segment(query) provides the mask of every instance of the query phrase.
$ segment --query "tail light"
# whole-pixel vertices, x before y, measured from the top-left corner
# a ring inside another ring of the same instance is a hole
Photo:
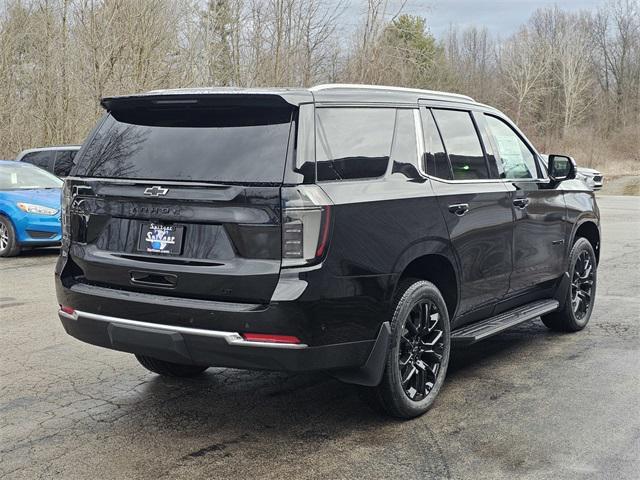
[[[247,333],[243,333],[242,336],[246,341],[257,342],[273,343],[294,344],[301,344],[301,340],[297,337],[293,336],[272,334]]]
[[[61,305],[59,305],[61,311],[69,315],[75,315],[75,309],[69,306]]]
[[[61,191],[61,217],[62,239],[61,254],[64,258],[67,256],[69,247],[71,242],[70,229],[70,214],[71,192],[71,187],[66,180]]]
[[[322,189],[316,185],[302,185],[294,187],[282,187],[283,214],[282,233],[282,263],[283,267],[310,265],[319,262],[324,256],[328,248],[332,218],[332,202]]]

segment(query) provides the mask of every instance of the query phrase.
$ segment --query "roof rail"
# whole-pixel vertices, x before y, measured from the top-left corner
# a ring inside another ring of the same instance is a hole
[[[443,95],[455,97],[467,100],[467,101],[476,102],[473,98],[465,95],[447,92],[430,90],[412,88],[378,85],[356,84],[343,84],[335,83],[333,84],[323,84],[314,86],[309,89],[311,91],[318,91],[336,88],[370,89],[375,90],[386,90],[419,93],[430,95]]]

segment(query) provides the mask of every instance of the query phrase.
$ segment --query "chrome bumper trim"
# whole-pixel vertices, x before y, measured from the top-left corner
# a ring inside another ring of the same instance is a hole
[[[58,315],[62,318],[76,321],[80,319],[86,319],[124,325],[181,333],[192,335],[223,339],[230,345],[235,346],[289,349],[303,349],[309,347],[305,344],[292,344],[286,343],[264,342],[247,341],[238,332],[231,332],[201,329],[196,328],[159,324],[146,322],[103,315],[79,311],[76,310],[72,315],[59,309]]]

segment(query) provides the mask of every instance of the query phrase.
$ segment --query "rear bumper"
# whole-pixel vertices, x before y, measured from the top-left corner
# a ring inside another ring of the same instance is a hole
[[[95,345],[121,351],[144,355],[176,363],[263,370],[304,371],[341,369],[360,366],[366,362],[374,342],[366,341],[316,347],[310,347],[304,344],[283,344],[245,341],[239,333],[156,324],[77,311],[72,315],[59,310],[59,317],[67,333],[80,340]]]
[[[261,370],[302,371],[328,371],[348,373],[344,380],[355,383],[369,384],[379,378],[381,353],[372,357],[374,351],[386,353],[386,337],[381,337],[384,309],[372,307],[368,297],[301,299],[299,290],[300,284],[307,286],[307,281],[282,278],[269,302],[263,304],[239,303],[190,298],[119,289],[87,283],[78,267],[63,252],[56,268],[55,283],[58,303],[76,310],[74,315],[59,313],[66,332],[82,341],[102,347],[149,356],[178,363]],[[305,345],[273,344],[243,341],[242,333],[295,336]],[[377,343],[384,346],[375,350]]]
[[[65,287],[56,276],[58,302],[76,309],[74,315],[59,311],[60,319],[67,333],[81,341],[106,348],[148,356],[177,363],[261,370],[304,371],[358,369],[367,362],[376,340],[362,340],[320,345],[247,342],[239,333],[248,332],[294,335],[306,342],[300,328],[300,313],[294,302],[266,305],[236,304],[161,297],[155,295],[139,294],[80,284]]]

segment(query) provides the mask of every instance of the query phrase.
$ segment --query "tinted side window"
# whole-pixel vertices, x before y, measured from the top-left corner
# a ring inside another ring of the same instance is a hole
[[[534,154],[509,125],[497,118],[489,115],[485,115],[488,127],[495,140],[503,171],[502,176],[507,179],[530,178],[538,178],[537,169]]]
[[[452,174],[448,158],[438,130],[431,111],[428,108],[425,113],[423,127],[424,133],[426,154],[425,158],[426,166],[426,170],[428,174],[434,177],[445,179],[452,179]]]
[[[392,175],[399,174],[411,179],[415,179],[421,177],[416,167],[419,156],[416,132],[417,110],[413,109],[398,109],[396,115],[396,120],[395,131],[391,156],[392,162]]]
[[[60,177],[64,177],[68,176],[72,166],[73,166],[73,159],[74,158],[76,151],[58,151],[56,156],[55,163],[53,171],[54,175]]]
[[[504,174],[501,163],[497,159],[496,153],[494,151],[495,144],[494,146],[490,133],[489,133],[484,114],[480,113],[474,113],[474,118],[483,143],[487,162],[489,170],[489,178],[493,179],[504,178]]]
[[[315,162],[315,119],[314,106],[311,104],[302,104],[299,108],[299,113],[295,120],[296,132],[296,139],[295,148],[296,156],[294,168],[294,172],[301,174],[306,181],[311,182],[315,182],[315,171],[316,167]],[[298,181],[299,179],[291,181]]]
[[[443,138],[445,146],[449,156],[455,180],[488,179],[488,172],[482,148],[469,112],[461,111],[433,109],[433,112]]]
[[[383,176],[388,169],[395,119],[395,109],[389,108],[318,108],[316,122],[316,149],[317,177],[318,181],[373,178]]]
[[[52,166],[52,162],[55,152],[51,151],[40,151],[36,152],[30,153],[23,157],[21,161],[32,164],[39,167],[44,169],[50,171]]]

